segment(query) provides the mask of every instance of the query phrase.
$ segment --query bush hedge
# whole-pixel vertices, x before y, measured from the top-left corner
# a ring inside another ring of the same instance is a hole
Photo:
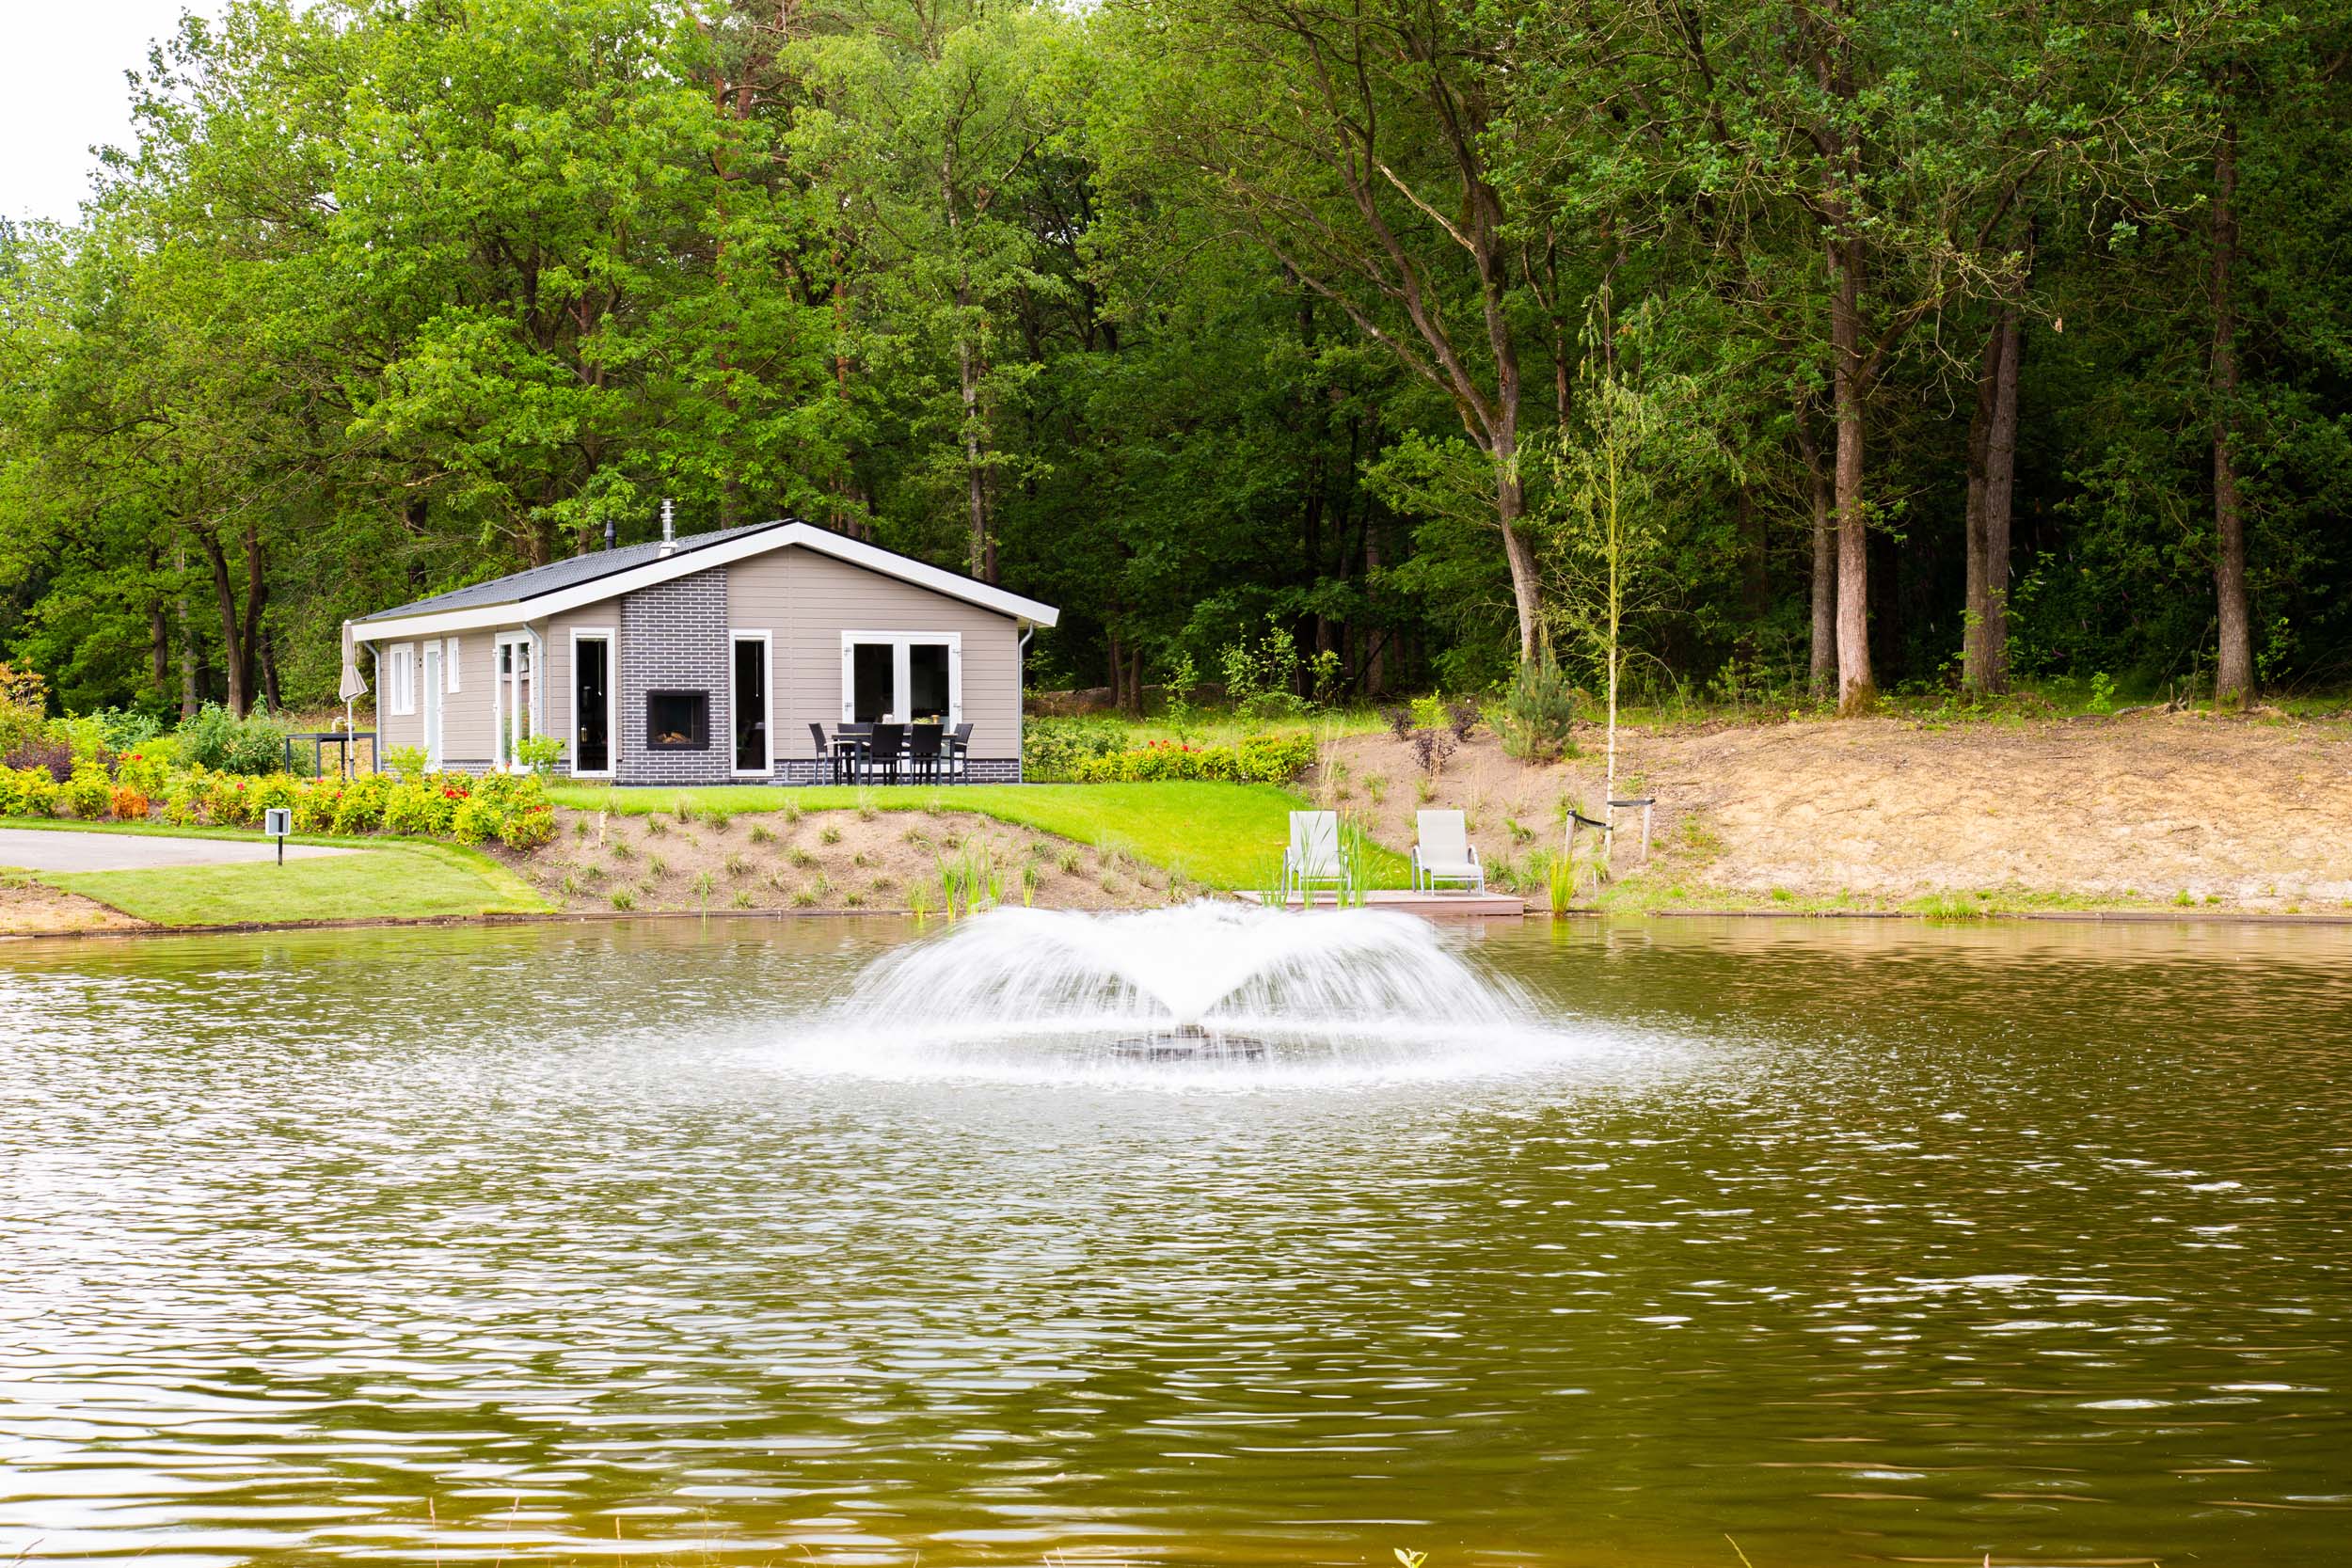
[[[1286,784],[1316,761],[1317,749],[1311,736],[1249,736],[1235,745],[1195,747],[1169,740],[1086,758],[1074,766],[1075,783],[1197,781],[1200,780]]]

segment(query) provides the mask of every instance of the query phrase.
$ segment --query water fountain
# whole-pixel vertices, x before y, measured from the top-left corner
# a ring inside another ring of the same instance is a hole
[[[1429,923],[1399,914],[1356,910],[1304,918],[1282,911],[1204,901],[1164,910],[1109,915],[1006,908],[964,921],[875,961],[821,1022],[834,1059],[867,1069],[1085,1072],[1255,1066],[1264,1069],[1406,1069],[1540,1035],[1518,991],[1471,966]]]

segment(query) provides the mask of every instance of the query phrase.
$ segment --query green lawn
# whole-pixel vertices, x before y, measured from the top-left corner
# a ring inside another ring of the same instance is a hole
[[[136,918],[174,926],[467,916],[491,912],[541,912],[549,908],[533,891],[492,859],[455,847],[412,841],[367,840],[367,848],[350,855],[274,863],[79,873],[34,873],[37,881],[99,900]],[[220,836],[252,837],[252,833],[233,830]],[[316,844],[352,843],[348,840],[310,839]]]
[[[736,814],[793,808],[806,812],[871,808],[881,810],[965,810],[1094,846],[1110,847],[1217,888],[1265,886],[1277,879],[1288,831],[1287,814],[1308,802],[1274,785],[1179,782],[1092,784],[800,786],[737,785],[705,789],[595,787],[563,784],[550,791],[558,804],[580,810],[609,810],[628,815],[715,809]],[[1373,847],[1375,885],[1405,886],[1408,878],[1407,861],[1391,850]]]

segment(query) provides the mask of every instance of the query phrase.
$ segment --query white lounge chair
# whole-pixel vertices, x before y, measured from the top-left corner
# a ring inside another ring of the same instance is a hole
[[[1458,810],[1417,812],[1417,843],[1412,853],[1412,881],[1416,891],[1434,891],[1438,882],[1460,883],[1481,894],[1485,893],[1485,875],[1476,848],[1468,843],[1465,814]]]
[[[1344,903],[1353,891],[1352,873],[1342,851],[1337,813],[1327,811],[1295,811],[1289,813],[1290,841],[1284,856],[1281,895],[1286,903],[1293,893],[1300,894],[1303,902],[1311,904],[1317,886],[1331,887],[1338,901]]]

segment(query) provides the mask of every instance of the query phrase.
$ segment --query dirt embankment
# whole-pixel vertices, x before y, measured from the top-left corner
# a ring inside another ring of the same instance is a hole
[[[2352,734],[2344,726],[2155,713],[2117,720],[1931,726],[1905,721],[1821,721],[1619,734],[1619,797],[1655,796],[1657,859],[1645,872],[1620,833],[1620,871],[1690,889],[1686,902],[1706,904],[1708,891],[1893,903],[1940,893],[2026,893],[2116,903],[2200,903],[2250,911],[2337,911],[2352,904]],[[1558,845],[1561,800],[1597,805],[1603,791],[1599,732],[1581,733],[1581,756],[1543,768],[1524,768],[1482,729],[1426,784],[1407,746],[1387,735],[1353,737],[1334,747],[1340,775],[1318,781],[1322,792],[1366,815],[1386,843],[1410,845],[1412,812],[1422,803],[1465,809],[1486,855],[1522,861],[1536,844]]]
[[[143,929],[147,924],[88,898],[47,887],[22,874],[0,873],[0,937],[37,935],[65,935]]]
[[[943,907],[942,873],[993,872],[1002,902],[1028,901],[1044,908],[1104,909],[1152,906],[1188,893],[1158,867],[968,812],[838,810],[799,815],[762,813],[725,816],[559,812],[557,837],[530,856],[495,851],[555,907],[571,911],[892,911]]]

